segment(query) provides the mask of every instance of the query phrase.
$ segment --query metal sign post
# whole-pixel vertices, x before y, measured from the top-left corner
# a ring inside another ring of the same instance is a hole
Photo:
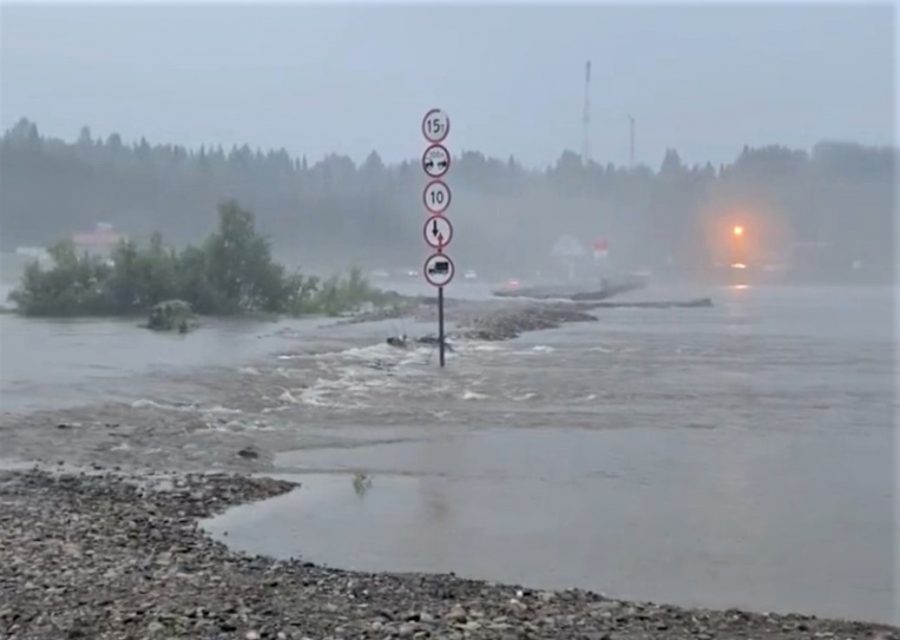
[[[429,216],[424,225],[423,234],[426,244],[435,251],[427,258],[422,272],[427,282],[438,289],[438,322],[440,366],[445,367],[444,292],[444,287],[451,282],[455,272],[454,262],[443,251],[453,238],[453,226],[445,215],[451,201],[451,192],[449,187],[441,178],[449,171],[451,160],[450,152],[440,143],[448,136],[450,128],[450,119],[441,109],[432,109],[426,113],[421,126],[422,133],[429,144],[422,155],[422,167],[429,180],[424,189],[422,199]]]

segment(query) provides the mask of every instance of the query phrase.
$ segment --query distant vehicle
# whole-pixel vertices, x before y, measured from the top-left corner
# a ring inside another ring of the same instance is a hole
[[[383,269],[376,269],[371,272],[371,276],[374,278],[384,279],[389,277],[389,272]]]
[[[464,279],[469,280],[474,280],[478,278],[477,274],[475,270],[469,269],[471,270],[467,270],[464,274]]]
[[[417,277],[419,276],[419,272],[416,270],[408,270],[407,272],[407,276],[412,277]]]

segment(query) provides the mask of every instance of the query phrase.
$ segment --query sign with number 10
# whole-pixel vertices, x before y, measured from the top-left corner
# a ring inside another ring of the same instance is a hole
[[[451,192],[447,184],[441,180],[432,180],[426,186],[423,192],[423,201],[424,205],[429,212],[433,214],[440,214],[447,210],[450,204],[451,198]]]

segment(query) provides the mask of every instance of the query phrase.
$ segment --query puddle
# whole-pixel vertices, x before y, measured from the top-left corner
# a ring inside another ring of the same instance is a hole
[[[892,511],[890,450],[880,449],[876,438],[826,444],[821,438],[723,429],[634,429],[622,430],[502,429],[496,428],[393,443],[296,451],[281,455],[276,462],[303,486],[284,496],[236,508],[204,524],[209,531],[236,549],[282,557],[299,557],[329,566],[368,571],[454,572],[463,576],[549,588],[583,587],[617,596],[709,607],[740,607],[763,611],[794,611],[888,622],[896,619],[892,611]],[[873,456],[870,470],[850,477],[835,471],[844,453],[862,443],[872,449],[852,454]],[[372,484],[360,492],[355,473],[366,473]]]

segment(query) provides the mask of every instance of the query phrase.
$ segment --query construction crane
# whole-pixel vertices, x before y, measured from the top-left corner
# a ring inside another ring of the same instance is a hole
[[[629,115],[629,168],[634,168],[635,164],[635,118]]]
[[[590,162],[590,155],[591,155],[589,130],[590,120],[590,89],[591,63],[589,59],[585,65],[585,74],[584,97],[582,124],[583,128],[582,155],[582,163],[586,165]]]

